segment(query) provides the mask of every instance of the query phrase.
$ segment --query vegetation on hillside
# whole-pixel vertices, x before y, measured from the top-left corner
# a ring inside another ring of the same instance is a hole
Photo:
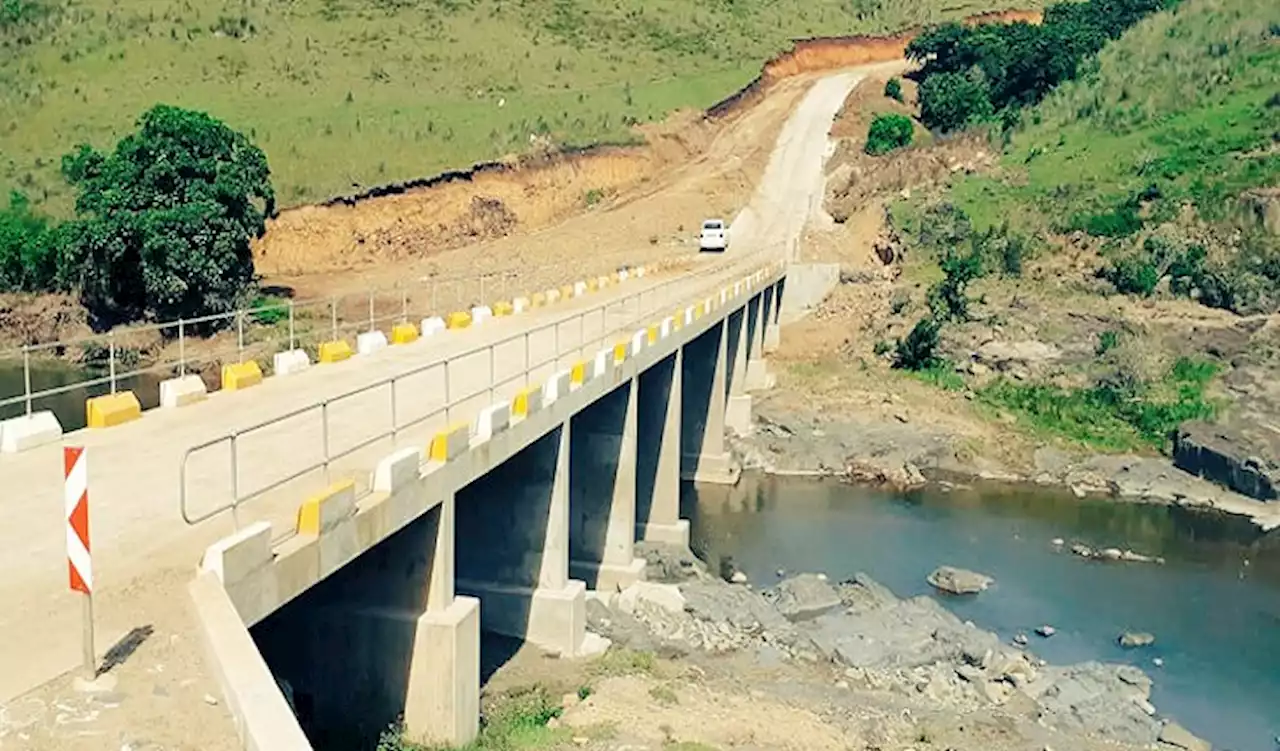
[[[879,156],[910,145],[912,141],[914,126],[911,118],[900,114],[880,114],[875,116],[869,127],[867,139],[864,149],[866,153],[875,156]]]
[[[863,0],[739,0],[705,3],[682,0],[527,0],[517,3],[498,0],[296,0],[286,3],[251,0],[116,2],[112,0],[0,0],[0,196],[17,188],[54,215],[70,215],[73,197],[58,176],[59,157],[80,142],[110,143],[124,135],[138,113],[161,101],[208,113],[239,126],[264,149],[273,167],[281,206],[310,202],[390,182],[417,178],[531,148],[531,139],[561,145],[630,142],[634,123],[659,119],[675,108],[708,106],[751,80],[764,61],[800,37],[884,32],[990,10],[991,4]]]
[[[0,291],[75,290],[98,321],[171,320],[232,311],[255,282],[249,240],[265,231],[264,218],[274,210],[274,196],[265,155],[244,136],[206,114],[160,104],[143,114],[137,132],[123,138],[111,152],[104,153],[82,144],[62,159],[62,174],[76,191],[75,218],[58,225],[33,212],[25,196],[15,192],[0,215]]]

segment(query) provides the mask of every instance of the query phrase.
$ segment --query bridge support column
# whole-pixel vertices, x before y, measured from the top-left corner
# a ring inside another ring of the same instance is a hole
[[[467,487],[459,515],[464,517],[458,588],[477,596],[482,604],[482,627],[491,632],[523,639],[569,659],[582,653],[586,633],[585,584],[569,578],[569,498],[570,426],[565,424]]]
[[[749,391],[758,391],[772,389],[776,384],[776,378],[768,369],[764,354],[764,335],[766,328],[766,320],[770,314],[765,297],[766,292],[761,292],[750,299],[747,306],[748,316],[748,339],[749,347],[745,388]]]
[[[682,350],[678,347],[675,353],[640,375],[638,427],[636,537],[641,540],[688,546],[690,538],[689,522],[679,518],[681,446]]]
[[[644,578],[645,561],[634,556],[635,527],[636,523],[638,395],[637,381],[632,379],[574,418],[570,473],[571,510],[570,569],[575,577],[583,580],[590,588],[603,592],[618,591]]]
[[[723,320],[697,340],[688,344],[684,353],[683,447],[681,478],[699,483],[736,484],[742,473],[725,446],[724,436],[727,395],[727,325]]]
[[[728,356],[730,367],[728,375],[728,391],[726,407],[726,425],[741,437],[751,434],[752,424],[752,396],[746,392],[747,382],[747,367],[750,351],[749,318],[747,307],[729,315],[726,320],[726,329],[729,339]]]
[[[776,284],[766,287],[764,291],[766,312],[763,336],[763,353],[774,353],[780,345],[780,329],[779,325],[785,279],[781,279]]]

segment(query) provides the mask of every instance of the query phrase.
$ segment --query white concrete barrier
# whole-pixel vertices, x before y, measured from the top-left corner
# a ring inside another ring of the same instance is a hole
[[[685,309],[684,316],[684,326],[690,326],[694,321],[694,306],[689,306]]]
[[[733,289],[733,296],[736,297],[740,295],[742,290],[742,282],[735,282]]]
[[[0,421],[0,453],[16,453],[60,440],[63,434],[62,427],[54,414],[50,411],[38,411],[29,415],[25,415]]]
[[[357,353],[361,355],[368,355],[373,354],[384,349],[388,346],[388,341],[386,335],[380,331],[360,333],[357,337]]]
[[[587,289],[586,282],[582,281],[574,282],[573,289],[574,297],[581,296],[586,293]]]
[[[547,380],[543,390],[543,401],[545,405],[551,405],[559,398],[564,395],[569,393],[570,385],[570,372],[566,369],[553,374]]]
[[[630,276],[629,270],[624,268],[617,272],[617,277],[620,282],[624,282],[628,280]]]
[[[633,269],[633,273],[636,278],[643,278],[646,272],[644,266],[640,266]]]
[[[273,373],[277,376],[283,376],[297,373],[308,369],[312,363],[308,354],[303,349],[294,349],[274,354],[273,359]]]
[[[480,325],[486,321],[492,319],[493,315],[492,309],[488,306],[476,306],[471,309],[472,321],[472,325],[476,326]]]
[[[443,318],[438,316],[423,318],[420,325],[421,335],[424,338],[429,337],[446,330],[446,324]]]
[[[545,293],[546,299],[548,303],[554,303],[559,302],[561,298],[561,294],[559,289],[552,288],[547,290]]]
[[[629,356],[634,356],[643,351],[648,337],[648,332],[642,329],[635,332],[631,340]]]
[[[515,297],[512,302],[513,314],[519,314],[524,312],[530,308],[530,302],[528,298],[524,297]]]
[[[422,454],[421,450],[414,448],[407,448],[398,451],[380,461],[374,470],[373,488],[374,492],[392,492],[405,485],[410,481],[418,478]]]
[[[665,317],[661,323],[660,330],[660,338],[664,339],[669,337],[673,331],[674,323],[674,317]]]
[[[489,440],[496,434],[504,431],[510,426],[511,406],[508,401],[488,406],[481,410],[476,419],[472,442],[481,443]]]
[[[613,352],[611,348],[609,349],[604,349],[598,352],[592,362],[592,379],[598,378],[606,374],[613,365]]]
[[[194,373],[181,377],[162,381],[159,386],[160,402],[161,408],[169,409],[185,406],[203,401],[207,395],[207,388],[202,378]]]

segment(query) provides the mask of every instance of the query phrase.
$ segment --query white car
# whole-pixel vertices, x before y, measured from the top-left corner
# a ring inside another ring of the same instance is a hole
[[[702,225],[699,242],[701,251],[722,252],[727,249],[728,241],[728,230],[723,220],[715,219],[704,220]]]

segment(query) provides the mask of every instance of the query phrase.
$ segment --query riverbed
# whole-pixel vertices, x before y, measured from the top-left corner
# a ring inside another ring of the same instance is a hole
[[[778,572],[821,571],[838,580],[863,570],[902,596],[936,595],[957,614],[1008,639],[1026,633],[1036,654],[1056,664],[1094,659],[1138,665],[1154,679],[1153,702],[1164,713],[1219,747],[1244,751],[1275,751],[1280,725],[1280,553],[1280,535],[1263,536],[1245,519],[1200,513],[1177,507],[1078,499],[1068,493],[1006,487],[941,489],[895,494],[834,482],[784,478],[747,478],[735,489],[703,488],[685,501],[693,526],[693,549],[714,567],[727,558],[760,587],[778,580]],[[987,592],[966,599],[937,595],[925,581],[926,574],[944,563],[992,575],[997,581]],[[1097,548],[1114,546],[1165,559],[1163,564],[1085,560],[1069,552],[1076,541]],[[1138,650],[1121,649],[1116,638],[1125,629],[1154,633],[1156,644]],[[1047,640],[1033,633],[1042,623],[1054,626],[1057,632]]]

